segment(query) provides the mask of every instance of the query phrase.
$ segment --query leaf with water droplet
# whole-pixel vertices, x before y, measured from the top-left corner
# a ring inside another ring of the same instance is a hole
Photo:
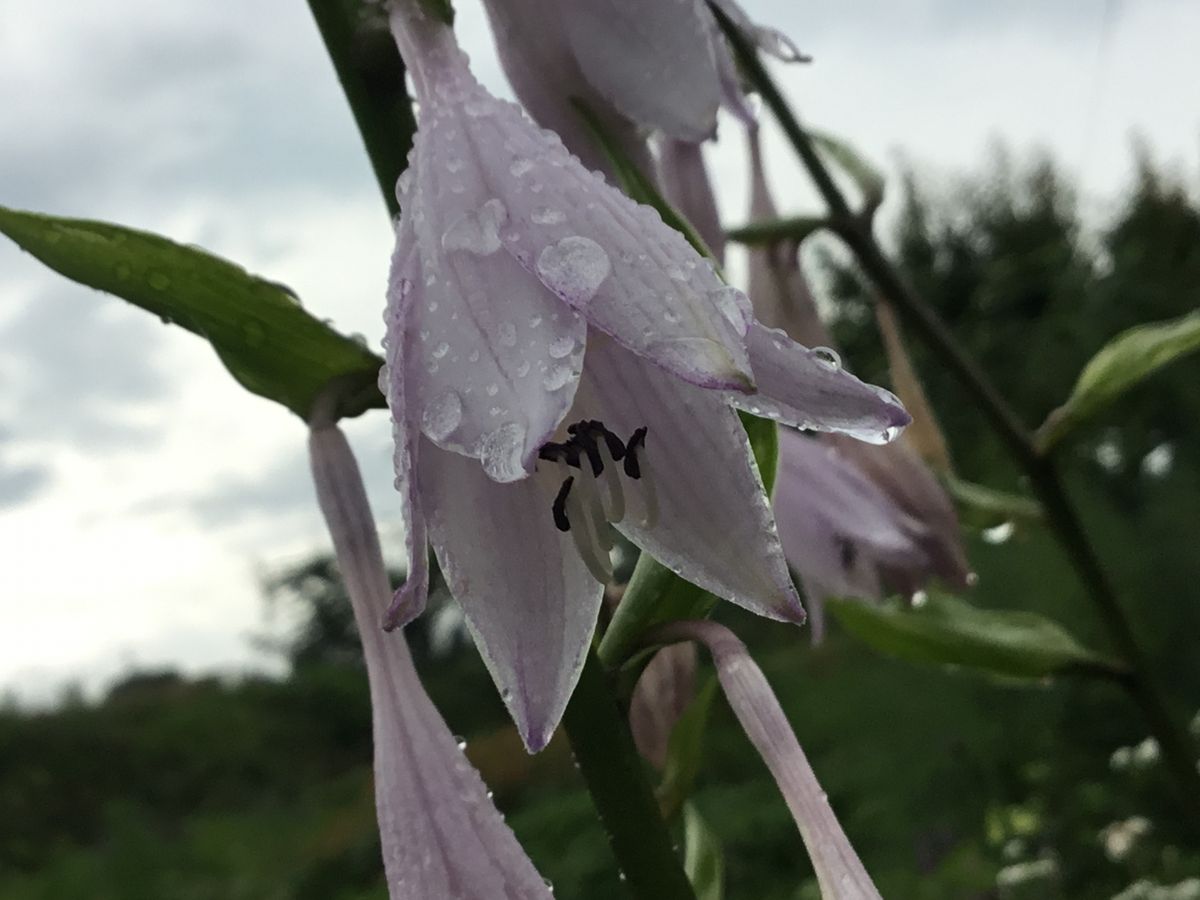
[[[568,302],[579,305],[586,304],[596,293],[611,271],[611,262],[606,251],[595,241],[587,237],[575,235],[566,237],[542,250],[536,262],[536,272],[544,285]]]
[[[228,370],[246,389],[280,403],[299,415],[307,417],[317,396],[335,379],[344,385],[341,415],[356,415],[385,403],[376,383],[382,360],[350,338],[341,335],[297,305],[294,295],[277,283],[256,276],[197,247],[185,246],[160,236],[104,222],[54,217],[0,207],[0,231],[49,267],[72,280],[123,299],[167,322],[178,325],[208,340]]]

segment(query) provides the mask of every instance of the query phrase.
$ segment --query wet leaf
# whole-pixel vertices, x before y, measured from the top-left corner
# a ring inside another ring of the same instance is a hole
[[[856,600],[830,599],[826,607],[847,631],[878,651],[913,662],[958,666],[1005,677],[1035,679],[1076,671],[1117,674],[1122,667],[1084,647],[1058,623],[1032,612],[979,609],[951,595],[930,591],[922,604],[911,606],[892,600],[876,606]]]
[[[49,267],[72,280],[123,299],[208,341],[235,379],[252,392],[282,404],[304,418],[319,394],[335,380],[342,382],[340,414],[352,416],[386,404],[375,383],[382,360],[357,341],[340,334],[302,308],[298,299],[286,286],[255,276],[234,264],[198,248],[181,245],[157,235],[103,222],[54,217],[0,207],[0,231]]]
[[[1085,421],[1101,411],[1124,393],[1163,367],[1200,348],[1200,309],[1177,319],[1137,326],[1117,336],[1098,352],[1083,369],[1067,402],[1053,411],[1038,430],[1038,445],[1043,452],[1050,450]]]

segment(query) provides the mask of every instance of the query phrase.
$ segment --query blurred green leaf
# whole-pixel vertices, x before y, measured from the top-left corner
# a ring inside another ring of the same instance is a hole
[[[692,804],[686,804],[683,809],[685,855],[684,868],[696,894],[697,900],[722,900],[724,893],[724,856],[718,837]]]
[[[885,179],[881,172],[864,158],[850,143],[843,139],[826,132],[808,129],[809,137],[818,150],[837,165],[855,184],[863,199],[864,211],[871,212],[880,205],[884,197]]]
[[[103,222],[61,218],[0,207],[0,231],[49,267],[75,281],[119,297],[208,340],[236,380],[252,392],[282,404],[305,418],[319,394],[335,380],[342,382],[340,413],[349,417],[386,404],[375,383],[382,360],[357,341],[340,334],[304,310],[293,293],[284,286],[250,274],[238,266],[198,248],[180,245],[160,236]]]
[[[1089,671],[1115,675],[1122,671],[1121,667],[1084,647],[1058,623],[1032,612],[978,609],[962,600],[939,592],[929,591],[923,604],[911,606],[893,600],[876,605],[854,600],[834,599],[827,601],[828,609],[846,630],[876,650],[913,662],[960,666],[1007,677],[1039,678],[1072,671]]]
[[[705,684],[688,705],[675,724],[668,739],[667,753],[662,780],[657,792],[666,818],[671,820],[691,794],[700,769],[703,751],[704,735],[717,685],[715,678],[709,677]]]
[[[731,241],[748,245],[769,245],[784,241],[801,242],[813,233],[829,225],[829,220],[823,217],[813,216],[797,216],[757,222],[727,230],[726,235]]]
[[[1117,336],[1098,352],[1083,369],[1066,403],[1052,411],[1038,431],[1038,444],[1043,452],[1050,450],[1084,421],[1099,412],[1125,392],[1163,367],[1200,348],[1200,309],[1174,320],[1137,326]]]
[[[1010,521],[1040,521],[1043,517],[1043,509],[1034,499],[1021,495],[997,490],[986,486],[963,480],[951,474],[944,474],[941,479],[948,492],[955,501],[964,518],[981,527],[990,527]]]

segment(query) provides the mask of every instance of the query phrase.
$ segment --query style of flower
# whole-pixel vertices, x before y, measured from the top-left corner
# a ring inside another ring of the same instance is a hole
[[[553,133],[538,129],[514,106],[491,97],[475,80],[449,29],[425,17],[414,3],[393,7],[392,28],[414,79],[419,120],[410,166],[398,187],[402,209],[389,285],[385,387],[395,426],[396,472],[408,526],[410,578],[389,611],[388,625],[401,625],[421,611],[427,588],[426,545],[431,547],[528,748],[538,750],[548,741],[577,678],[611,568],[612,527],[689,580],[758,614],[797,622],[803,618],[736,407],[810,429],[837,430],[880,443],[892,439],[909,420],[896,398],[832,366],[828,359],[755,322],[746,296],[731,286],[649,207],[640,206],[584,168]]]

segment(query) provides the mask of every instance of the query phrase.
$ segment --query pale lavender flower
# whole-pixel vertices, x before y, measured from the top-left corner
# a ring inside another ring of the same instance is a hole
[[[630,701],[629,722],[633,738],[640,754],[660,771],[666,764],[670,736],[681,715],[695,697],[696,659],[695,647],[690,641],[665,646],[656,652],[639,677]]]
[[[356,461],[341,431],[325,422],[312,431],[309,442],[312,468],[319,502],[330,531],[364,649],[370,687],[373,716],[376,807],[389,894],[395,900],[491,900],[500,896],[512,900],[550,900],[551,892],[492,803],[485,786],[422,687],[402,633],[384,634],[377,625],[391,593],[373,520]]]
[[[744,644],[727,628],[710,620],[672,623],[658,631],[656,637],[667,642],[688,639],[703,642],[711,653],[724,694],[745,732],[769,769],[796,823],[813,865],[822,897],[833,900],[879,900],[880,896],[864,866],[845,834],[765,676],[749,654]]]
[[[856,596],[875,600],[889,592],[913,593],[934,576],[956,589],[966,587],[971,579],[954,507],[939,482],[904,438],[887,446],[865,446],[830,435],[821,440],[836,449],[827,453],[798,437],[781,442],[780,481],[775,500],[776,515],[789,562],[801,577],[814,618],[814,637],[821,633],[820,601],[823,596]],[[749,289],[757,318],[809,345],[830,348],[835,345],[802,270],[796,242],[785,242],[751,249],[749,264]],[[751,182],[751,221],[763,221],[779,217],[766,182],[757,129],[748,129]],[[830,540],[836,534],[850,562],[840,574],[831,570]],[[810,494],[820,481],[826,481],[826,503],[820,507]],[[851,495],[860,497],[858,511],[841,506]],[[862,534],[869,522],[874,539]],[[861,481],[869,481],[871,492],[861,490]],[[917,409],[929,411],[923,397]],[[831,359],[837,359],[836,350],[827,349]],[[827,495],[833,489],[840,497]]]
[[[551,736],[581,667],[611,563],[612,527],[690,580],[759,614],[794,621],[803,617],[734,405],[805,427],[841,430],[873,441],[889,441],[909,419],[894,397],[829,366],[827,359],[755,323],[745,295],[723,284],[712,268],[651,209],[634,203],[570,156],[554,134],[536,129],[515,106],[496,100],[474,80],[450,30],[406,4],[393,7],[393,30],[415,83],[419,119],[410,168],[399,184],[402,208],[389,288],[386,389],[395,425],[397,481],[407,512],[411,577],[388,615],[392,626],[411,619],[424,605],[426,541],[431,546],[528,747],[539,750]]]

